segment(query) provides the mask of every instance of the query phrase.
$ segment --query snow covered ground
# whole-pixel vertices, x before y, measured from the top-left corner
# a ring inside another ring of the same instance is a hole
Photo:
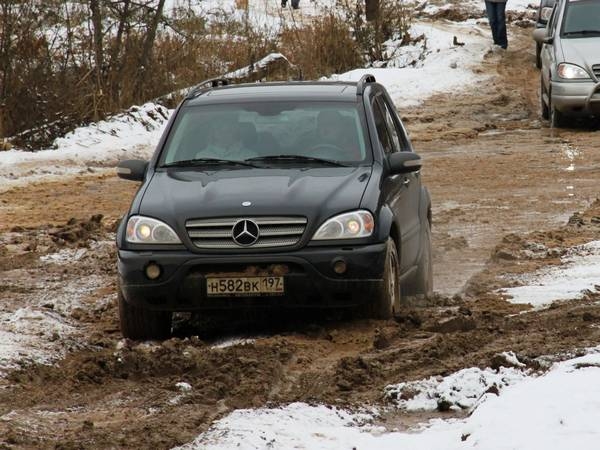
[[[436,419],[416,429],[397,431],[390,431],[372,424],[377,414],[370,411],[355,413],[321,405],[315,406],[298,403],[275,409],[238,410],[217,422],[193,442],[177,449],[186,450],[209,449],[220,450],[237,449],[242,450],[276,448],[281,449],[356,449],[360,450],[435,449],[453,450],[468,449],[494,450],[513,449],[542,450],[592,449],[597,447],[600,431],[597,425],[600,420],[600,385],[597,381],[600,374],[600,348],[592,349],[588,355],[555,364],[547,374],[537,377],[516,376],[500,393],[482,393],[471,414],[463,419],[442,420]],[[479,377],[473,377],[470,384],[463,379],[462,388],[478,391],[481,384]],[[484,370],[479,376],[486,378]]]
[[[536,308],[546,307],[556,301],[582,298],[587,291],[597,291],[600,287],[600,241],[594,241],[584,245],[572,248],[561,260],[562,265],[553,267],[547,267],[535,273],[517,277],[517,281],[523,285],[502,290],[503,293],[509,296],[508,300],[513,303],[524,304],[530,304]]]

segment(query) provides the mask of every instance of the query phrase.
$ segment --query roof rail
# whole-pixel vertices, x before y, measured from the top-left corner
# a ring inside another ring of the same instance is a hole
[[[209,79],[203,81],[198,84],[193,88],[191,90],[187,96],[189,98],[197,96],[201,91],[211,88],[222,86],[226,86],[230,84],[230,79],[226,78],[215,78]]]
[[[371,74],[364,74],[360,79],[357,84],[357,90],[356,95],[358,96],[362,96],[365,89],[367,83],[375,83],[376,81],[375,76]]]

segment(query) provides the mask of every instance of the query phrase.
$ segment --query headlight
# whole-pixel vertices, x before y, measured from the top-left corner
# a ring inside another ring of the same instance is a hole
[[[373,233],[374,227],[374,219],[370,212],[363,210],[346,213],[328,219],[317,231],[313,237],[313,240],[347,239],[368,237]]]
[[[558,65],[558,70],[557,72],[559,77],[565,79],[588,79],[590,78],[587,72],[582,68],[576,65],[567,63],[562,63]]]
[[[540,15],[540,19],[545,22],[547,22],[549,19],[552,13],[553,8],[551,7],[543,7],[541,10]]]
[[[141,216],[131,216],[127,222],[126,235],[126,241],[130,243],[141,244],[180,244],[181,242],[177,235],[170,226],[158,220],[152,218]]]

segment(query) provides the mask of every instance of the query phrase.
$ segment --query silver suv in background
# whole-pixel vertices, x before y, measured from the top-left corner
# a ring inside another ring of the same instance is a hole
[[[540,5],[539,5],[536,23],[536,28],[546,28],[548,21],[550,17],[556,0],[540,0]],[[538,69],[541,68],[541,56],[542,42],[536,42],[536,65]]]
[[[559,127],[563,125],[565,116],[600,116],[600,0],[559,0],[555,6],[546,28],[534,30],[533,38],[542,44],[541,59],[541,105],[543,118],[549,119],[552,126]]]

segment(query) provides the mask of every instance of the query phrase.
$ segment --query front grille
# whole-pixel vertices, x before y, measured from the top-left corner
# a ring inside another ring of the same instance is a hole
[[[593,65],[592,68],[593,72],[596,77],[596,78],[600,80],[600,64],[596,64],[598,65]]]
[[[307,219],[303,217],[241,217],[233,218],[195,219],[186,221],[186,229],[193,244],[199,249],[222,249],[267,248],[291,246],[297,244],[300,240],[306,227]],[[245,247],[237,244],[234,240],[232,234],[232,228],[241,220],[251,220],[258,226],[260,233],[258,240],[251,246]]]

